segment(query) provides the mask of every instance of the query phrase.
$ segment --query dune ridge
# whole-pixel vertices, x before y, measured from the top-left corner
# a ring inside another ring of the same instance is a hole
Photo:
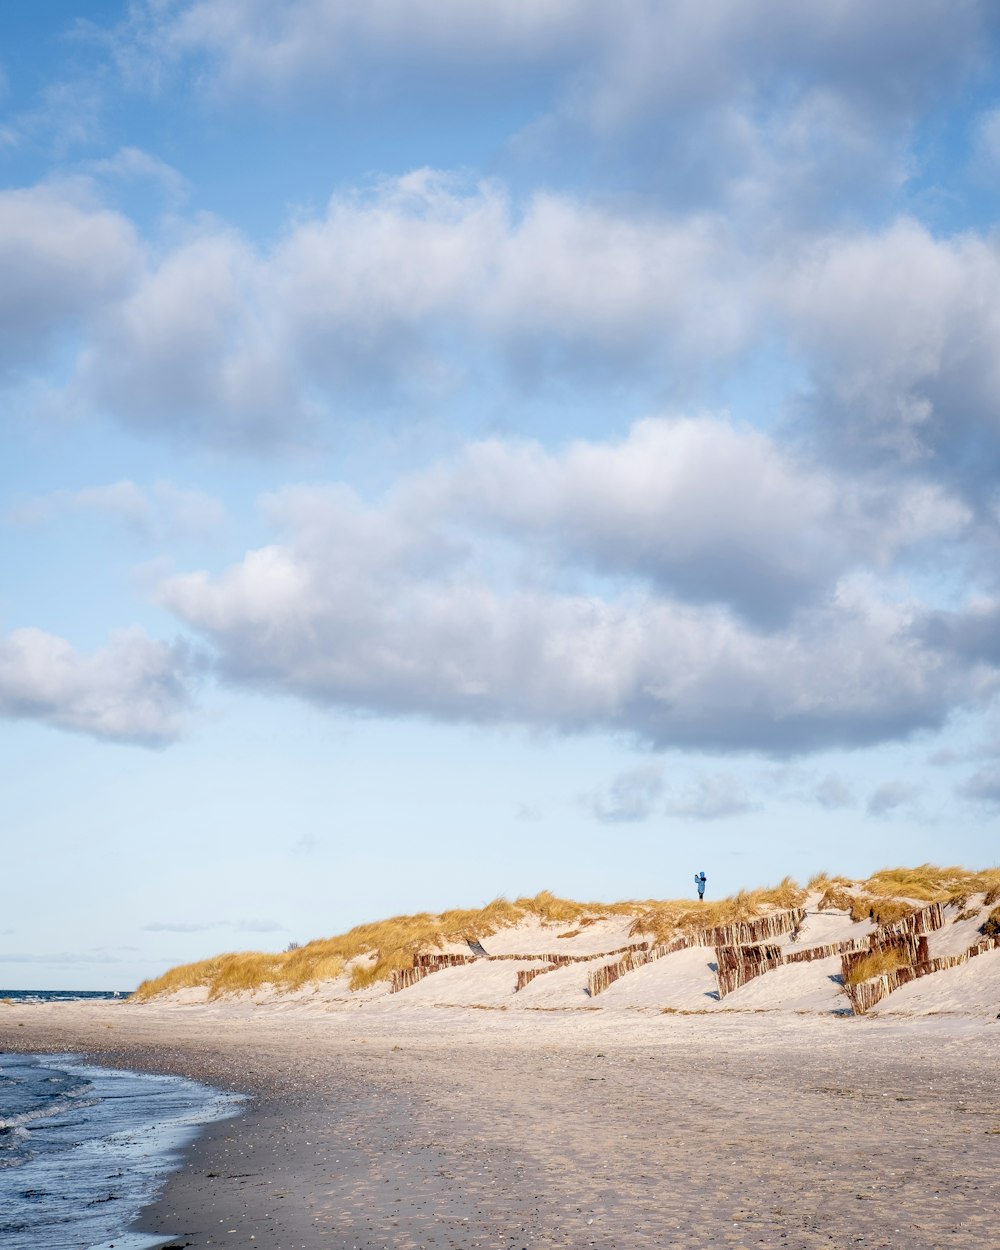
[[[820,874],[801,887],[791,880],[704,904],[681,899],[582,903],[545,892],[511,902],[500,898],[483,908],[395,917],[280,953],[236,952],[182,966],[140,986],[132,1001],[189,1004],[241,1001],[282,1008],[335,1010],[344,1007],[456,1006],[500,1010],[789,1011],[840,1015],[891,1012],[997,1015],[1000,1008],[1000,871],[925,866],[885,869],[862,881]]]

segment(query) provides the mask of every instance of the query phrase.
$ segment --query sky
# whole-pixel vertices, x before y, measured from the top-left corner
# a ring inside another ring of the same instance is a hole
[[[550,891],[582,899],[694,897],[693,872],[706,871],[709,897],[827,870],[851,876],[928,860],[980,868],[1000,863],[1000,13],[989,0],[363,0],[49,0],[0,12],[0,836],[4,866],[0,988],[127,988],[176,964],[234,949],[280,950],[378,918]]]

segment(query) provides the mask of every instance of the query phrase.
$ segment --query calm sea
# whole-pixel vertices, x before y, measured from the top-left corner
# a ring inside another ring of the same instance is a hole
[[[243,1099],[180,1077],[142,1074],[96,1067],[73,1055],[31,1055],[0,1053],[0,1245],[5,1250],[128,1250],[143,1250],[163,1243],[175,1230],[166,1229],[159,1238],[127,1233],[142,1208],[153,1199],[169,1172],[179,1166],[181,1148],[193,1139],[202,1124],[238,1113]],[[85,995],[0,991],[0,998],[79,998]],[[115,997],[112,992],[85,997]]]

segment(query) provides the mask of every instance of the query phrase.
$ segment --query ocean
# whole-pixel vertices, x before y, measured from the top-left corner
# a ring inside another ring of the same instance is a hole
[[[101,1068],[71,1054],[47,1055],[0,1053],[0,1244],[6,1250],[143,1250],[163,1244],[176,1230],[166,1229],[157,1238],[127,1232],[143,1207],[153,1199],[168,1174],[180,1164],[180,1151],[205,1123],[237,1114],[244,1099],[181,1077],[144,1074]],[[0,998],[51,1000],[59,994],[0,991]],[[115,997],[110,993],[85,997]]]

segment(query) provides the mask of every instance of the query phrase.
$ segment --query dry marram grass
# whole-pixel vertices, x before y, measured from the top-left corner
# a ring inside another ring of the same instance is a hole
[[[294,991],[309,983],[337,979],[349,967],[349,989],[360,990],[382,980],[390,979],[393,972],[411,965],[414,952],[486,937],[531,915],[550,923],[570,922],[595,913],[634,915],[639,903],[589,904],[560,899],[547,890],[531,898],[520,898],[513,903],[501,898],[478,910],[455,909],[439,915],[424,913],[359,925],[342,936],[316,940],[282,954],[232,953],[172,969],[159,978],[142,982],[134,997],[141,1000],[191,987],[206,987],[211,998],[270,986],[280,991]]]
[[[878,976],[885,975],[909,964],[909,958],[904,950],[891,948],[886,950],[876,951],[862,957],[854,963],[845,977],[845,982],[849,984],[858,984]]]

